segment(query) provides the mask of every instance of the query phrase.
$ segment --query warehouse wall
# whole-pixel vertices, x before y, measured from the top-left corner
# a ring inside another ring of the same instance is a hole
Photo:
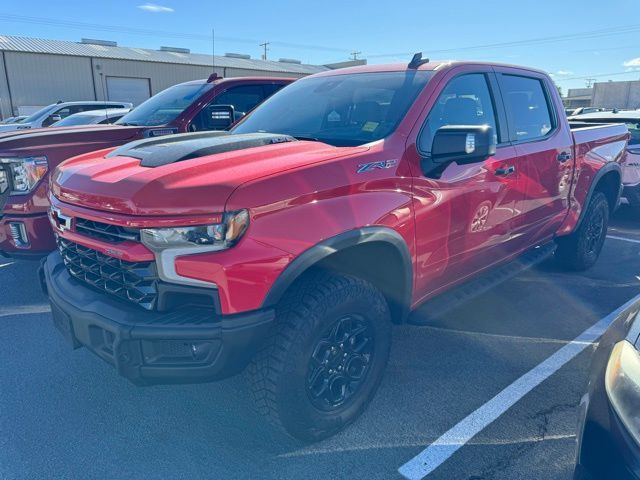
[[[14,109],[26,106],[45,106],[60,100],[66,101],[77,100],[95,100],[93,85],[90,58],[55,55],[11,52],[4,52],[6,66]]]
[[[121,77],[145,79],[149,81],[151,96],[173,85],[187,81],[207,78],[212,72],[212,67],[205,66],[136,61],[21,52],[0,51],[0,114],[2,118],[15,115],[27,107],[42,107],[60,100],[68,101],[77,100],[104,100],[108,95],[106,81],[106,77]],[[218,75],[226,77],[255,76],[301,78],[304,74],[291,74],[226,67],[215,67]]]
[[[12,110],[10,90],[9,89],[7,80],[6,71],[4,67],[4,52],[0,52],[0,115],[3,119],[14,115]]]
[[[640,108],[640,81],[619,81],[615,82],[598,82],[594,84],[593,101],[592,105],[595,106],[607,108],[632,109]]]
[[[302,78],[307,75],[303,74],[285,73],[275,72],[260,71],[226,67],[224,76],[229,77],[252,76],[277,77]]]
[[[212,69],[208,67],[150,62],[145,63],[133,61],[109,59],[93,59],[93,66],[95,87],[99,101],[105,99],[106,86],[104,78],[112,76],[150,79],[151,96],[171,86],[182,82],[199,79],[205,79],[212,73]],[[215,70],[219,75],[223,75],[223,69],[219,68]]]

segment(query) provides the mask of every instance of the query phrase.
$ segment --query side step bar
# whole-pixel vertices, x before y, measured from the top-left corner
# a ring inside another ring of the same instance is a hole
[[[418,307],[417,312],[411,313],[407,322],[415,325],[428,325],[431,319],[438,317],[459,306],[485,293],[500,284],[535,266],[553,255],[557,247],[554,241],[535,247],[508,263],[494,267],[470,280],[443,293],[427,301]]]

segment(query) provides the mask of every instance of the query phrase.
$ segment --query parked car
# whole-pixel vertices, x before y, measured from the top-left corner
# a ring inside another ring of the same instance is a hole
[[[391,346],[391,324],[405,322],[409,312],[425,301],[489,269],[531,251],[553,253],[560,264],[580,271],[595,264],[605,240],[609,215],[619,202],[622,161],[629,133],[623,124],[570,130],[556,87],[547,74],[533,69],[474,62],[424,63],[418,54],[410,64],[364,66],[320,73],[300,80],[274,95],[228,132],[190,134],[145,140],[76,157],[59,166],[52,177],[51,217],[58,239],[58,250],[47,257],[42,271],[56,326],[75,348],[85,346],[136,384],[183,383],[217,380],[242,371],[249,363],[254,397],[260,410],[293,437],[311,442],[332,435],[353,421],[366,408],[382,379]]]
[[[579,107],[574,110],[571,115],[572,116],[584,114],[612,111],[612,109],[608,109],[600,107]]]
[[[586,125],[595,125],[609,123],[624,123],[627,127],[630,133],[630,139],[628,143],[626,159],[622,164],[622,180],[624,187],[622,195],[622,203],[628,204],[634,207],[640,207],[640,111],[636,110],[616,110],[608,112],[598,112],[574,116],[570,117],[569,120],[572,124],[585,126]]]
[[[599,342],[593,357],[587,392],[581,401],[578,434],[577,462],[574,476],[575,480],[640,480],[640,303],[640,299],[636,298],[621,309],[615,320]]]
[[[9,117],[1,122],[0,123],[1,124],[10,124],[19,123],[28,117],[25,115],[19,115],[21,116],[17,116]]]
[[[111,108],[132,108],[132,104],[127,102],[91,101],[63,102],[61,101],[43,108],[25,118],[18,123],[0,125],[0,133],[15,130],[34,129],[48,127],[72,114],[91,110]]]
[[[95,125],[82,128],[74,127],[62,127],[36,131],[26,130],[0,134],[0,173],[10,180],[9,187],[0,190],[0,256],[40,257],[55,248],[55,240],[47,217],[49,173],[61,162],[73,156],[100,149],[122,145],[133,140],[183,132],[227,129],[234,119],[243,115],[276,91],[294,80],[289,78],[250,77],[221,79],[211,75],[210,79],[187,82],[166,89],[141,104],[119,120],[116,125]]]
[[[62,127],[86,125],[105,124],[112,124],[121,119],[126,114],[131,111],[131,108],[116,109],[108,108],[110,109],[92,110],[71,115],[51,125],[53,127]]]

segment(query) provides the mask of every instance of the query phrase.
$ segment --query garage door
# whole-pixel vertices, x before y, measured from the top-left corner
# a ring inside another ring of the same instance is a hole
[[[106,79],[108,100],[115,101],[131,102],[135,107],[150,97],[150,83],[148,78],[115,77],[107,76]]]

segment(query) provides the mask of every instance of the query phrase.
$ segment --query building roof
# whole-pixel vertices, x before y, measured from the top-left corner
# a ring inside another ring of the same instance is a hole
[[[75,56],[166,63],[201,66],[212,66],[212,55],[176,52],[117,46],[112,46],[65,41],[13,36],[0,35],[0,50],[8,51]],[[327,67],[322,66],[230,57],[215,55],[215,67],[224,67],[281,73],[312,74],[327,70]]]

